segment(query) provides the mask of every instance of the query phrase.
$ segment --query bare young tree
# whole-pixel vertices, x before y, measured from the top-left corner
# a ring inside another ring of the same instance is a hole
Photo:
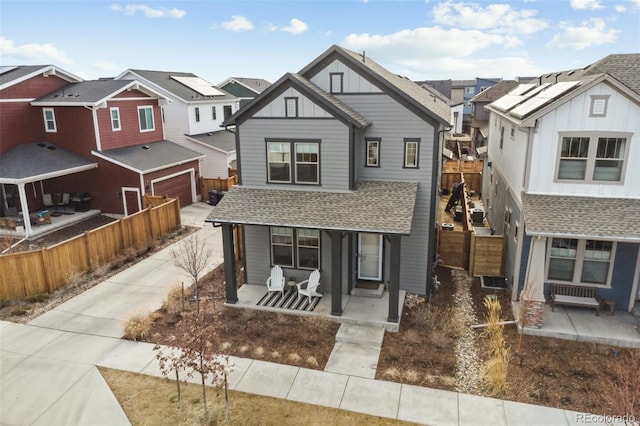
[[[182,349],[168,346],[165,347],[157,344],[153,348],[156,353],[156,359],[158,360],[161,373],[166,379],[170,375],[172,371],[175,373],[175,380],[176,380],[179,409],[182,410],[181,382],[179,373],[184,367],[184,357]]]
[[[200,238],[197,232],[185,238],[176,245],[171,251],[173,256],[174,264],[182,269],[194,279],[195,290],[196,308],[197,312],[200,313],[200,296],[198,279],[205,269],[210,255],[210,250],[205,249],[205,242]]]

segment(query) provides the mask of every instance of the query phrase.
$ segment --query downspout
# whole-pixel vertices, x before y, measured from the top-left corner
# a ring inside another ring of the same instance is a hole
[[[526,151],[525,164],[522,185],[522,191],[528,191],[530,176],[531,161],[532,149],[534,133],[536,133],[538,125],[538,120],[536,120],[533,127],[528,127],[527,138],[527,144]]]

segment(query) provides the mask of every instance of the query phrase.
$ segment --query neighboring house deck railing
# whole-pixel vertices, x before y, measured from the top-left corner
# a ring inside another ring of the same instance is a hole
[[[178,199],[168,199],[164,204],[147,208],[129,216],[55,245],[44,249],[13,254],[0,255],[0,299],[10,299],[42,293],[49,293],[68,284],[86,272],[107,266],[118,258],[124,262],[153,246],[161,237],[179,229],[182,224]]]

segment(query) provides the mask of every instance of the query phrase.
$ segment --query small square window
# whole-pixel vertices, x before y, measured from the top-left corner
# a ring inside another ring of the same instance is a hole
[[[285,98],[285,116],[288,117],[298,117],[298,98],[292,97],[294,98]]]
[[[138,107],[139,121],[140,132],[144,132],[156,130],[155,129],[153,113],[153,106],[141,106],[143,107]]]

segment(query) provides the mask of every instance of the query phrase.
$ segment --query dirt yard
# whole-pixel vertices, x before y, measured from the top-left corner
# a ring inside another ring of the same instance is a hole
[[[479,376],[487,350],[482,330],[469,328],[474,324],[487,322],[483,299],[488,294],[481,289],[478,280],[472,280],[462,271],[439,268],[438,275],[442,283],[429,305],[422,297],[412,296],[407,297],[399,333],[386,333],[378,366],[377,378],[386,380],[482,395],[488,395]],[[501,397],[510,400],[597,414],[620,414],[621,383],[625,378],[633,384],[627,390],[636,392],[635,415],[640,419],[640,356],[627,365],[631,351],[609,346],[530,336],[524,336],[521,354],[515,354],[519,337],[515,325],[505,325],[504,332],[506,341],[511,350],[511,361],[508,368],[508,390]],[[222,313],[217,329],[221,339],[217,343],[220,353],[264,360],[309,368],[323,369],[334,345],[338,324],[327,320],[223,306],[224,272],[222,265],[201,279],[202,310],[212,310],[211,293],[215,296],[215,308]],[[118,272],[117,268],[104,275],[87,275],[80,284],[69,286],[51,295],[42,295],[0,304],[0,320],[26,322]],[[173,313],[164,308],[149,315],[153,321],[146,342],[179,345],[185,334],[181,322],[182,317],[174,302]],[[52,244],[101,224],[87,221],[74,229],[65,229],[63,234],[51,235],[31,244]],[[504,320],[511,320],[510,293],[497,291],[496,296],[502,303]],[[187,310],[195,310],[195,303],[186,301]],[[168,240],[156,250],[176,240]],[[191,297],[192,289],[187,289],[187,299]],[[242,275],[240,262],[236,274]]]

